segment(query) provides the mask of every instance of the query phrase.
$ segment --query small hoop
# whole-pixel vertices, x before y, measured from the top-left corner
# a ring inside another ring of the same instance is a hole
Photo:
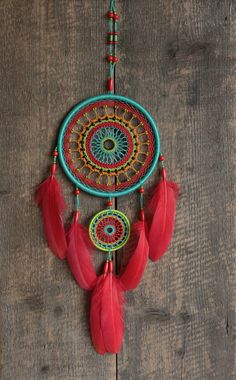
[[[89,226],[89,233],[91,240],[96,247],[103,251],[108,252],[114,251],[119,249],[124,246],[127,242],[129,238],[130,234],[130,224],[128,219],[122,212],[112,209],[107,210],[103,210],[96,214],[92,219]]]

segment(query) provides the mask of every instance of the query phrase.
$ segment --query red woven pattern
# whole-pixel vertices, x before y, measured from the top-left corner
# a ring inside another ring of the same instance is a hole
[[[114,243],[120,240],[124,233],[124,228],[121,222],[117,218],[113,217],[106,217],[102,219],[101,219],[97,226],[96,227],[96,232],[98,239],[104,243]],[[111,235],[107,233],[105,229],[108,226],[112,226],[114,227],[114,231]]]

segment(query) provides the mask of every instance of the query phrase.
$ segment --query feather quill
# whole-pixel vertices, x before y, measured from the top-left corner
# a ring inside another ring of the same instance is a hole
[[[162,172],[162,178],[156,189],[148,207],[148,211],[152,218],[150,227],[149,232],[149,255],[151,260],[155,261],[159,259],[167,250],[171,240],[173,234],[175,218],[176,207],[176,203],[179,192],[179,187],[176,183],[167,181],[165,169],[163,167]]]
[[[136,222],[133,226],[133,233],[136,237],[136,241],[138,239],[136,247],[127,264],[123,272],[120,276],[120,282],[124,290],[132,290],[136,288],[141,280],[144,271],[146,267],[149,250],[149,246],[146,235],[146,228],[144,220]]]
[[[92,262],[90,253],[88,247],[86,243],[85,233],[87,237],[84,227],[78,222],[78,211],[75,211],[74,219],[67,233],[67,240],[68,246],[66,256],[71,271],[80,287],[87,290],[91,290],[95,283],[97,277]]]
[[[60,186],[54,175],[52,174],[40,185],[35,197],[35,201],[41,210],[42,214],[44,229],[48,245],[51,250],[55,255],[61,259],[65,258],[67,246],[66,237],[63,223],[62,218],[62,214],[66,207],[65,202],[63,198]]]

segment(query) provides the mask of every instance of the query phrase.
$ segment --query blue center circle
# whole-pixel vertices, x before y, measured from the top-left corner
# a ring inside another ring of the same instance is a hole
[[[122,160],[127,153],[128,147],[128,140],[125,134],[119,129],[115,127],[103,127],[94,133],[90,143],[90,148],[93,155],[96,159],[102,163],[107,164],[115,164]],[[106,142],[112,144],[112,149],[106,148]]]
[[[114,226],[110,225],[107,225],[104,230],[106,234],[110,235],[114,234],[115,230]]]

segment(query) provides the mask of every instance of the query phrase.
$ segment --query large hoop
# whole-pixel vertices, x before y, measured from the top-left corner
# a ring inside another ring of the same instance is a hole
[[[153,171],[157,163],[160,152],[160,141],[157,127],[152,117],[143,107],[133,100],[123,96],[110,94],[106,94],[87,99],[75,106],[64,119],[59,132],[58,147],[60,163],[68,178],[78,187],[84,191],[97,196],[106,197],[118,197],[129,193],[137,189],[146,181]]]

